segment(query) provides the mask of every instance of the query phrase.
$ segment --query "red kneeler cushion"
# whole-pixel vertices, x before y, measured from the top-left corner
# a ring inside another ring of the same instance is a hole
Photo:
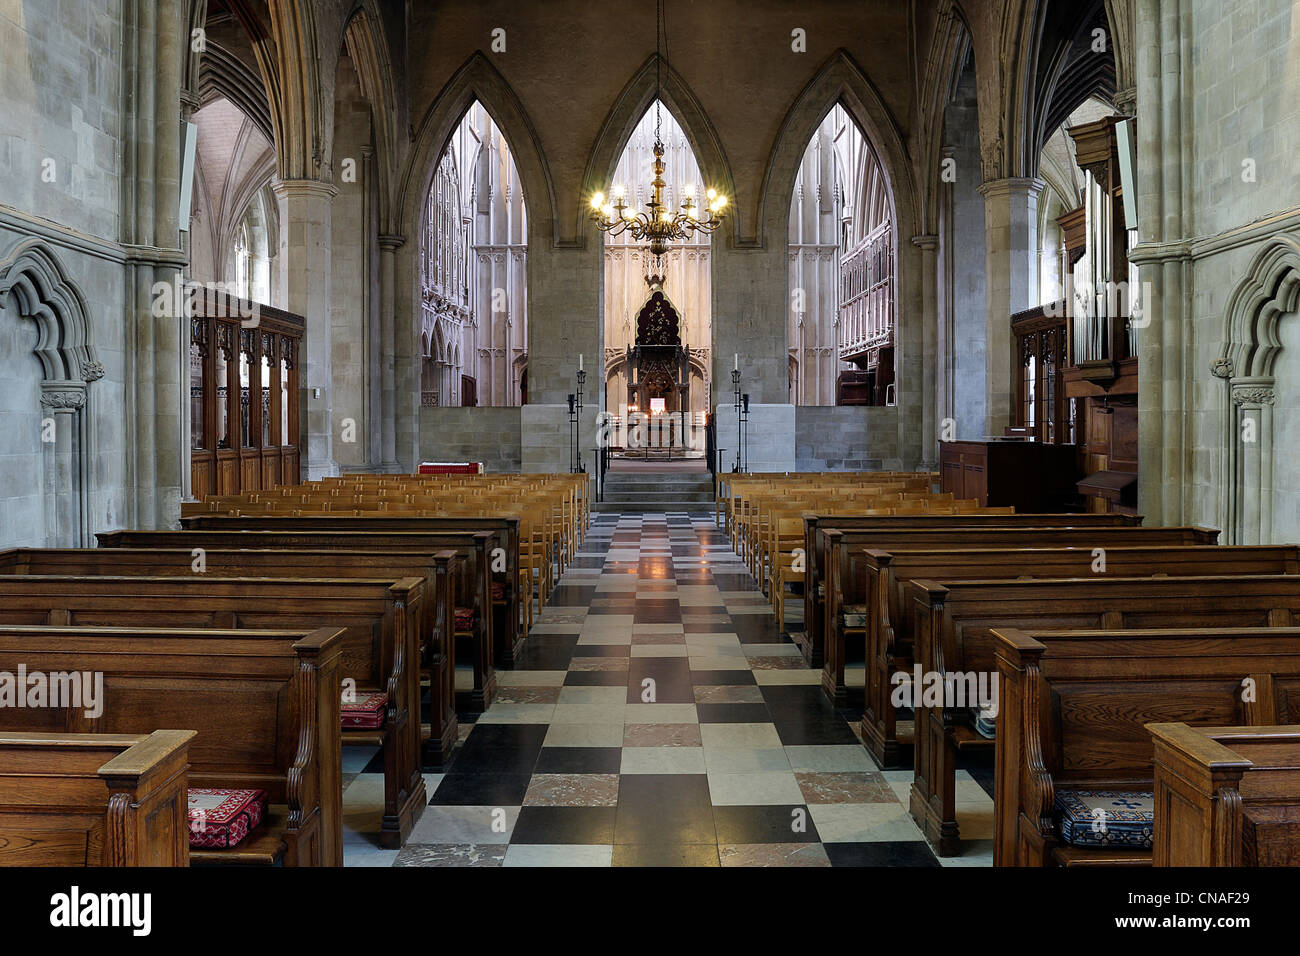
[[[379,692],[366,694],[350,701],[345,698],[341,703],[340,710],[341,724],[343,728],[377,729],[383,726],[386,714],[387,694]]]
[[[503,601],[505,598],[505,582],[493,581],[491,584],[491,598],[495,601]]]
[[[267,796],[263,789],[190,788],[188,794],[189,846],[207,849],[229,849],[239,844],[262,820],[266,812]]]
[[[454,612],[454,631],[458,633],[472,631],[475,618],[475,610],[472,608],[456,608]]]

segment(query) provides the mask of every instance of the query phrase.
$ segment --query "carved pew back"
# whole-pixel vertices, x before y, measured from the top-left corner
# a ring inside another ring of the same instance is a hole
[[[867,548],[932,548],[1025,546],[1027,529],[1034,528],[1036,545],[1044,547],[1089,546],[1110,547],[1132,544],[1216,544],[1218,531],[1192,527],[1140,528],[1140,517],[1116,514],[1056,515],[977,515],[894,517],[829,516],[804,513],[806,569],[805,594],[805,657],[811,666],[820,667],[824,661],[824,640],[831,615],[826,602],[834,595],[849,595],[843,602],[854,604],[862,602],[862,579],[858,570],[847,563]],[[836,540],[827,534],[838,530],[843,536]],[[838,588],[829,578],[838,572]],[[831,548],[837,540],[840,549],[832,555]]]
[[[412,577],[397,581],[349,579],[220,578],[195,573],[185,577],[0,575],[0,624],[306,630],[326,626],[344,631],[340,675],[355,681],[357,689],[387,692],[387,715],[382,732],[385,767],[385,807],[380,841],[397,847],[427,803],[420,765],[419,684],[419,626],[428,596],[423,579]],[[343,731],[343,741],[357,735],[369,741],[374,731]]]
[[[394,554],[380,550],[362,551],[223,550],[194,547],[188,548],[11,549],[0,552],[0,574],[178,576],[192,573],[222,577],[244,576],[301,579],[321,577],[395,581],[420,576],[433,599],[421,602],[423,615],[419,628],[422,650],[431,676],[430,735],[425,757],[436,764],[449,755],[456,740],[451,590],[455,584],[452,563],[457,560],[456,552]],[[463,555],[458,564],[465,568]]]
[[[1300,613],[1300,576],[1241,575],[1220,577],[997,580],[948,582],[914,580],[908,587],[915,613],[914,666],[924,674],[996,674],[994,628],[1022,628],[1036,633],[1040,630],[1263,627],[1291,627]],[[955,815],[955,764],[957,749],[993,746],[968,727],[968,713],[953,707],[929,706],[921,699],[915,708],[915,769],[911,801],[912,813],[942,855],[952,855],[960,848]]]
[[[498,537],[504,569],[492,572],[501,597],[495,601],[501,613],[494,616],[495,633],[493,638],[500,660],[508,667],[514,660],[504,656],[507,649],[514,655],[525,634],[521,628],[525,599],[532,600],[520,589],[520,519],[515,516],[432,517],[410,515],[349,517],[264,515],[245,517],[208,514],[180,519],[182,528],[195,531],[256,531],[342,533],[351,532],[388,533],[428,533],[493,531]],[[101,538],[101,546],[109,543]]]
[[[158,730],[146,735],[0,732],[0,866],[189,866],[187,811],[187,751],[195,732],[187,730]]]
[[[1184,721],[1196,724],[1270,725],[1285,715],[1285,707],[1273,692],[1253,693],[1258,683],[1300,685],[1300,628],[1217,628],[1191,627],[1102,631],[1001,628],[994,630],[1000,686],[996,764],[996,864],[1003,865],[1150,862],[1150,853],[1139,850],[1090,850],[1063,846],[1053,819],[1053,796],[1063,790],[1151,790],[1153,747],[1146,726],[1151,721]]]
[[[151,732],[160,725],[196,731],[188,749],[190,786],[265,789],[271,806],[270,818],[254,839],[229,851],[191,851],[192,861],[303,865],[342,865],[339,687],[344,635],[336,628],[322,628],[306,634],[290,631],[0,626],[0,671],[75,675],[102,675],[102,700],[66,694],[42,707],[0,708],[0,726],[9,731],[134,734]]]
[[[908,742],[898,737],[895,708],[888,704],[893,673],[910,669],[913,663],[912,626],[904,588],[913,579],[946,581],[1009,578],[1083,578],[1167,576],[1178,577],[1248,574],[1300,574],[1300,548],[1293,546],[1232,547],[1226,546],[1168,545],[1108,547],[1081,535],[1080,546],[1068,548],[1036,547],[1037,530],[1024,534],[1026,545],[1020,548],[968,548],[941,550],[903,548],[869,549],[860,553],[860,564],[865,573],[866,655],[866,686],[863,731],[867,746],[885,766],[898,766]],[[832,620],[825,672],[843,687],[843,628]]]
[[[1158,866],[1300,866],[1300,725],[1293,723],[1278,726],[1192,728],[1183,723],[1149,723],[1154,749],[1155,815],[1153,837],[1153,863]],[[1288,707],[1287,721],[1296,720]]]

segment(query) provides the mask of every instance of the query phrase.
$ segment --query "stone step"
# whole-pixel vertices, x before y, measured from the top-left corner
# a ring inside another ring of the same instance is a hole
[[[604,490],[632,493],[643,493],[662,492],[692,494],[706,494],[713,498],[713,488],[710,482],[692,484],[676,483],[642,482],[607,482]]]
[[[668,491],[631,493],[607,491],[603,497],[604,501],[614,503],[633,503],[642,502],[649,503],[679,501],[684,501],[711,506],[715,503],[712,495],[688,494]]]
[[[622,502],[612,502],[608,500],[602,502],[592,502],[591,511],[598,513],[630,513],[645,512],[650,513],[683,512],[705,515],[713,513],[712,500],[707,504],[691,501],[645,502],[636,503]]]

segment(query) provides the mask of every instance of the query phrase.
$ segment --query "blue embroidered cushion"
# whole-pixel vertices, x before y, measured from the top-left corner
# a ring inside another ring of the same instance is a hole
[[[1152,792],[1063,790],[1055,794],[1055,806],[1061,838],[1066,843],[1077,846],[1119,846],[1150,849],[1152,845],[1154,798]]]

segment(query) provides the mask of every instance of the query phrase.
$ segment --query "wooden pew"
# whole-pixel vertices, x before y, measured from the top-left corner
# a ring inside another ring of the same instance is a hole
[[[807,564],[810,582],[805,585],[806,632],[793,636],[804,641],[806,659],[820,659],[824,671],[823,686],[836,703],[843,705],[843,614],[846,606],[864,605],[867,600],[866,577],[859,564],[868,550],[947,550],[971,548],[1011,548],[1031,545],[1049,548],[1082,547],[1120,547],[1166,545],[1213,545],[1219,533],[1215,530],[1185,527],[1165,528],[1143,528],[1129,525],[1033,526],[934,525],[910,528],[838,528],[818,524],[815,528],[813,550]]]
[[[381,732],[385,767],[385,806],[380,835],[383,846],[399,847],[428,803],[420,764],[419,685],[419,623],[424,617],[423,602],[429,599],[423,579],[414,577],[401,580],[230,578],[193,574],[186,577],[0,575],[0,624],[308,630],[324,627],[344,630],[340,676],[354,680],[358,691],[379,690],[388,694],[386,718]],[[343,729],[342,743],[374,743],[376,730]]]
[[[457,721],[454,694],[454,644],[452,632],[453,583],[450,566],[457,553],[445,550],[434,554],[393,554],[382,550],[366,551],[244,550],[201,549],[204,571],[195,573],[195,543],[189,548],[8,549],[0,552],[0,574],[175,576],[202,572],[218,577],[268,577],[298,579],[322,577],[398,580],[420,576],[434,599],[421,602],[424,614],[419,630],[430,677],[430,732],[424,748],[424,761],[438,767],[449,757],[457,739]],[[175,536],[184,538],[185,532],[171,532]]]
[[[914,580],[908,587],[915,613],[914,650],[921,674],[996,674],[994,628],[1023,628],[1036,634],[1040,630],[1178,628],[1291,627],[1300,611],[1300,575],[1218,577],[995,580],[944,582]],[[960,845],[955,809],[955,775],[958,750],[990,750],[994,743],[975,732],[961,708],[927,705],[924,698],[915,705],[915,770],[910,802],[911,813],[941,855],[956,855]]]
[[[120,530],[96,534],[100,548],[184,549],[205,548],[210,558],[213,552],[283,550],[330,553],[329,561],[335,552],[384,553],[391,562],[399,555],[420,555],[431,558],[445,550],[454,550],[465,569],[453,582],[456,608],[468,608],[474,613],[469,653],[455,656],[453,644],[446,644],[447,685],[454,689],[454,660],[470,661],[474,671],[474,684],[466,705],[468,711],[484,711],[493,701],[497,687],[496,666],[510,667],[520,648],[503,649],[498,639],[506,640],[505,586],[492,571],[494,549],[503,546],[504,535],[494,531],[397,532],[333,531],[158,531]],[[433,740],[455,741],[455,736],[433,735]],[[451,752],[443,747],[443,757]]]
[[[920,534],[916,546],[949,547],[961,538],[952,533],[965,530],[1001,528],[1010,531],[1027,527],[1095,529],[1141,526],[1141,516],[1113,514],[961,515],[878,516],[834,515],[805,512],[803,516],[805,530],[804,547],[806,570],[804,590],[805,609],[804,631],[790,634],[800,647],[809,666],[822,667],[824,662],[825,609],[821,599],[830,565],[825,537],[820,533],[826,530],[839,530],[843,532],[907,532]],[[863,546],[888,547],[883,538]],[[1209,540],[1186,543],[1215,543]],[[1216,537],[1218,532],[1206,532]]]
[[[1147,722],[1188,721],[1203,725],[1271,725],[1287,714],[1280,696],[1243,694],[1246,678],[1295,686],[1300,679],[1300,628],[1215,628],[1192,625],[1172,628],[1121,630],[1061,630],[997,628],[994,632],[1000,689],[996,753],[996,865],[1151,865],[1151,851],[1126,847],[1073,847],[1061,841],[1054,816],[1054,797],[1066,790],[1152,791],[1153,747]]]
[[[500,536],[504,569],[494,574],[501,597],[492,599],[502,613],[494,616],[495,639],[500,666],[511,667],[519,654],[525,634],[522,628],[524,596],[519,587],[519,560],[520,548],[519,519],[515,517],[432,518],[423,516],[359,517],[270,515],[251,517],[246,516],[201,515],[181,519],[182,527],[189,531],[355,532],[385,533],[420,532],[426,533],[491,531]]]
[[[1180,723],[1148,723],[1154,746],[1154,799],[1153,861],[1155,866],[1300,866],[1300,725],[1193,728]]]
[[[22,627],[0,625],[0,671],[85,672],[103,674],[102,699],[88,712],[84,700],[60,707],[0,708],[0,729],[8,731],[131,734],[147,733],[158,724],[196,731],[188,751],[190,786],[266,789],[270,805],[265,822],[242,845],[226,850],[191,849],[192,863],[317,865],[342,866],[342,835],[339,706],[340,667],[344,650],[344,634],[335,627],[312,631],[202,630],[167,628]]]
[[[0,733],[0,866],[53,866],[168,867],[189,865],[187,814],[187,754],[194,730],[156,730],[147,735],[28,732]]]
[[[1098,541],[1096,532],[1083,533],[1076,539],[1082,547],[1056,548],[1035,547],[1039,531],[1023,532],[1026,547],[937,550],[903,548],[869,549],[859,554],[867,583],[864,589],[866,681],[863,726],[864,742],[883,767],[897,767],[902,761],[911,735],[897,731],[896,710],[889,702],[893,674],[909,671],[913,664],[912,627],[906,608],[905,586],[913,579],[946,581],[1005,578],[1078,578],[1166,576],[1177,577],[1249,574],[1300,574],[1300,546],[1247,547],[1163,545],[1108,547]],[[847,587],[833,589],[822,686],[840,703],[844,693],[844,629],[839,607],[834,602]],[[1097,548],[1103,549],[1104,571],[1098,569]],[[1151,529],[1157,537],[1168,536],[1165,529]],[[841,567],[846,561],[832,567],[832,582]]]

